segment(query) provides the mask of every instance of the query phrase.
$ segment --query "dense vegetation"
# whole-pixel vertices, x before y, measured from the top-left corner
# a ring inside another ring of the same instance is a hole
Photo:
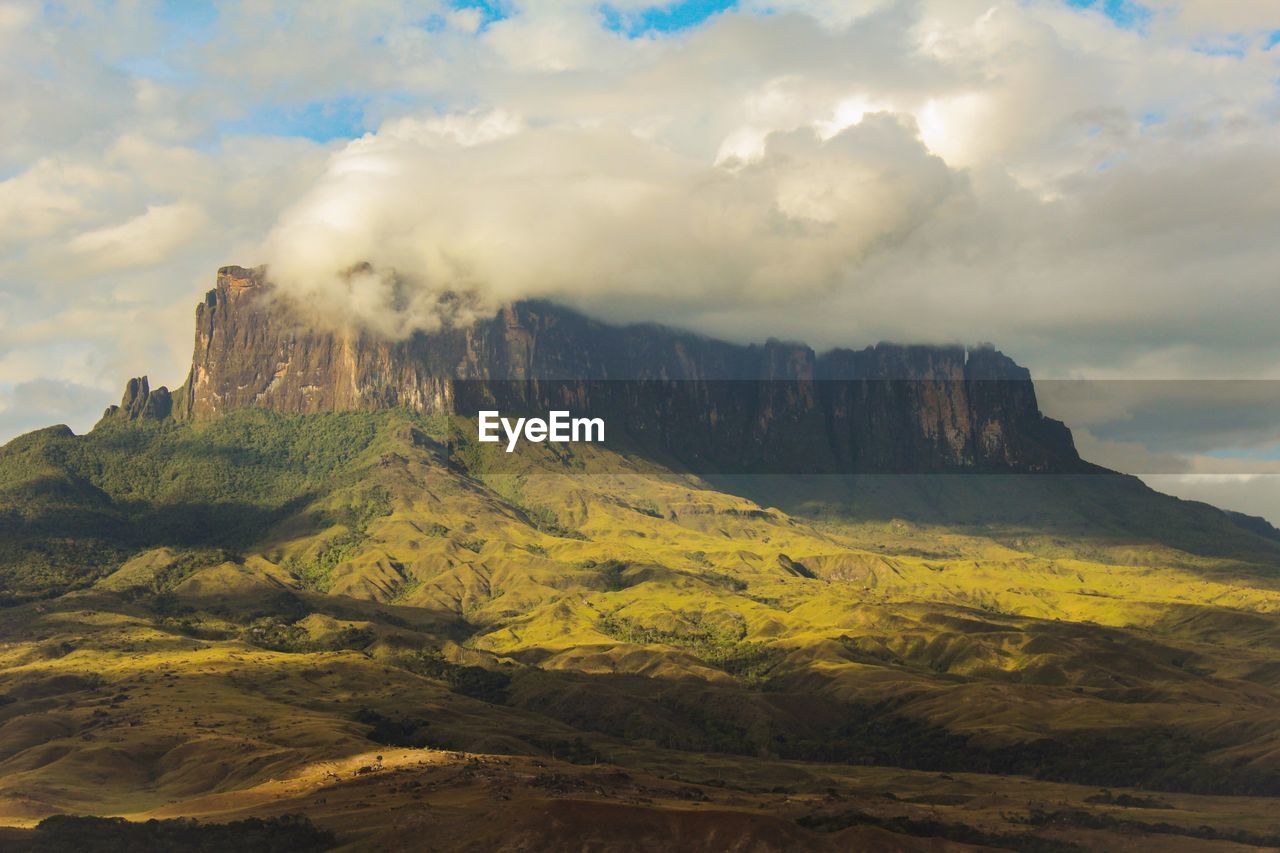
[[[602,633],[627,643],[647,645],[669,645],[686,650],[702,660],[752,684],[762,684],[770,667],[781,656],[781,651],[761,642],[745,641],[747,630],[744,622],[732,620],[715,624],[705,624],[702,612],[684,614],[689,626],[681,629],[662,629],[644,626],[624,617],[607,616],[600,621],[599,628]]]
[[[306,417],[245,410],[206,424],[179,424],[171,421],[130,423],[106,420],[86,436],[75,436],[64,428],[50,428],[19,437],[0,450],[0,597],[19,598],[59,592],[84,585],[113,570],[133,552],[155,546],[244,548],[271,526],[319,495],[350,479],[352,463],[377,449],[379,438],[407,416],[397,413],[334,413]],[[333,556],[303,570],[321,584],[325,569],[350,550],[349,539],[333,543]],[[359,536],[358,518],[350,535]]]
[[[317,828],[303,815],[293,815],[266,819],[252,818],[225,824],[203,823],[188,819],[154,820],[137,823],[118,818],[82,817],[60,815],[47,818],[36,827],[30,853],[168,853],[179,850],[195,853],[222,853],[231,849],[244,853],[316,853],[333,848],[335,840],[331,833]]]
[[[338,524],[344,531],[326,541],[316,553],[308,558],[293,555],[282,562],[282,567],[300,580],[304,587],[321,592],[329,592],[333,570],[356,555],[369,538],[368,527],[373,520],[390,514],[392,509],[390,497],[384,488],[374,487],[361,493],[329,518],[316,519],[317,523]]]
[[[833,832],[853,826],[872,826],[889,830],[899,834],[934,839],[938,838],[984,848],[1019,851],[1019,853],[1071,853],[1084,850],[1080,845],[1053,839],[1037,837],[1029,832],[1015,833],[997,833],[975,828],[965,824],[948,822],[935,819],[918,819],[903,817],[882,817],[858,810],[844,810],[834,814],[810,815],[796,820],[800,825],[823,832]]]

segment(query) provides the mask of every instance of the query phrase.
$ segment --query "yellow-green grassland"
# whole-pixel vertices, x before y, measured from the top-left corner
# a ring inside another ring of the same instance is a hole
[[[1029,485],[1013,477],[964,477],[963,513],[934,513],[904,485],[772,477],[734,484],[588,445],[513,453],[469,443],[470,424],[393,412],[298,416],[243,411],[204,423],[105,423],[85,437],[54,428],[18,438],[0,452],[0,828],[0,847],[46,849],[35,826],[52,814],[197,819],[208,825],[303,814],[325,840],[315,849],[1154,850],[1240,850],[1280,844],[1280,595],[1280,545],[1241,530],[1231,539],[1208,508],[1184,507],[1118,475]]]

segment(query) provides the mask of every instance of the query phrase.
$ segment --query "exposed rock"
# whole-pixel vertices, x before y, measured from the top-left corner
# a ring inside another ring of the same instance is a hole
[[[131,378],[127,384],[120,406],[110,406],[104,413],[104,419],[109,418],[128,420],[160,420],[171,417],[173,411],[173,399],[168,389],[163,386],[150,390],[148,377]]]
[[[260,269],[225,267],[198,310],[193,362],[186,386],[177,393],[176,417],[202,420],[249,406],[296,413],[404,407],[421,412],[474,415],[478,408],[531,409],[565,408],[609,417],[637,443],[662,449],[696,468],[730,472],[788,471],[792,473],[971,470],[1062,471],[1083,469],[1067,427],[1040,414],[1029,372],[990,347],[876,345],[859,351],[840,349],[820,355],[803,344],[775,342],[743,347],[653,325],[609,326],[545,301],[508,304],[489,320],[388,341],[358,329],[334,330],[306,322],[303,309],[278,296]],[[120,411],[145,417],[172,404],[167,395],[153,405],[144,380],[127,392]]]

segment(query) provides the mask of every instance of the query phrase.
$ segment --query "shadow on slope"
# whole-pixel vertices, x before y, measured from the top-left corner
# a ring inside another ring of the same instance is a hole
[[[759,476],[741,475],[707,476],[707,480],[720,489],[801,517],[880,522],[896,520],[976,532],[1036,553],[1074,553],[1085,557],[1113,554],[1120,549],[1160,547],[1199,557],[1234,559],[1270,569],[1280,568],[1280,532],[1264,521],[1156,492],[1132,476],[1101,470],[1091,474],[972,474]]]

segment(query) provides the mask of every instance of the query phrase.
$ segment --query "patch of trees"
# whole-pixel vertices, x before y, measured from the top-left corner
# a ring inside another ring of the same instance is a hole
[[[370,740],[383,745],[407,748],[424,748],[428,746],[428,740],[424,731],[430,723],[424,719],[393,719],[366,707],[359,710],[354,716],[356,722],[370,726],[370,730],[364,735]]]
[[[364,651],[376,641],[376,635],[370,628],[359,626],[346,626],[318,640],[313,640],[306,629],[279,617],[267,617],[257,621],[243,632],[242,638],[250,644],[273,651],[289,653],[307,653],[331,651]]]
[[[255,540],[262,531],[350,479],[361,456],[376,447],[388,424],[404,413],[327,413],[300,417],[247,409],[203,424],[160,422],[105,422],[84,437],[51,428],[22,436],[5,446],[0,456],[0,596],[22,602],[48,591],[60,593],[90,584],[142,549],[164,546],[178,548],[220,547],[236,550]]]
[[[601,633],[627,643],[646,645],[670,645],[685,650],[706,663],[738,677],[750,684],[760,685],[765,683],[768,672],[784,653],[764,643],[745,640],[746,630],[745,622],[740,619],[714,624],[705,621],[701,613],[685,614],[691,627],[666,630],[640,624],[628,618],[610,615],[601,619],[597,626]]]
[[[425,649],[401,661],[404,667],[417,674],[444,681],[454,692],[493,704],[506,704],[512,676],[507,673],[478,666],[455,664],[446,660],[436,649]]]
[[[1148,822],[1074,809],[1051,811],[1033,810],[1024,821],[1029,825],[1039,827],[1064,827],[1119,831],[1127,833],[1165,834],[1205,840],[1224,841],[1261,848],[1280,848],[1280,834],[1268,834],[1256,833],[1241,829],[1220,829],[1206,825],[1194,826],[1182,826],[1164,822]]]
[[[332,833],[314,826],[309,819],[301,815],[288,815],[264,819],[254,818],[223,824],[201,823],[193,819],[151,820],[139,823],[119,818],[87,817],[57,815],[45,819],[36,828],[30,850],[34,853],[165,853],[178,850],[194,853],[221,853],[230,849],[243,853],[317,853],[334,848],[336,841]]]
[[[902,835],[927,838],[941,838],[960,843],[985,847],[1019,851],[1023,853],[1071,853],[1085,849],[1074,843],[1041,837],[1028,833],[1005,833],[991,832],[961,823],[953,823],[931,818],[918,819],[905,816],[879,816],[856,810],[848,810],[833,814],[809,815],[796,819],[799,825],[820,832],[834,832],[854,826],[872,826]]]

